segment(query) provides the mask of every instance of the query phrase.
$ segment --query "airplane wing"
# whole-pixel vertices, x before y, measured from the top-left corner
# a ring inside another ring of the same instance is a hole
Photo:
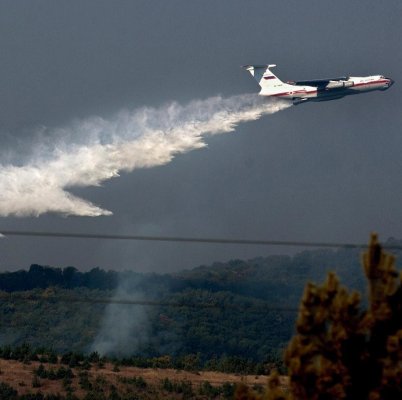
[[[325,79],[310,80],[302,81],[296,81],[294,85],[305,86],[324,87],[328,85],[330,81],[347,81],[349,77],[344,76],[342,77],[331,78]]]

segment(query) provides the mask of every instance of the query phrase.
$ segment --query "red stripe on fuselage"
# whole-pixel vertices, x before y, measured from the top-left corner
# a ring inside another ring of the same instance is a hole
[[[381,79],[381,80],[366,82],[358,83],[353,85],[351,88],[358,86],[363,86],[375,84],[388,83],[388,80],[385,80]]]
[[[318,90],[306,91],[302,90],[304,91],[295,91],[291,93],[290,92],[286,92],[270,95],[271,96],[277,97],[278,96],[291,95],[306,94],[310,94],[318,92],[316,91]]]
[[[306,91],[303,90],[299,91],[295,91],[292,93],[288,92],[284,92],[276,94],[271,95],[269,96],[276,97],[284,96],[288,95],[307,94],[317,93],[318,91],[319,90]],[[352,89],[353,87],[362,86],[366,86],[374,84],[388,83],[388,80],[384,80],[382,79],[380,80],[367,82],[363,82],[352,85],[354,86],[343,88],[336,88],[339,89]],[[331,89],[328,90],[331,91]]]

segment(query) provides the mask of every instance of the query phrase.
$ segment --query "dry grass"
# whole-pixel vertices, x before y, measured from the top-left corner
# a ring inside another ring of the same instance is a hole
[[[104,368],[100,368],[93,366],[88,372],[91,382],[95,381],[98,376],[106,380],[107,386],[114,385],[118,390],[127,391],[127,385],[123,384],[121,378],[135,378],[142,377],[148,385],[152,385],[155,388],[160,388],[161,381],[166,378],[174,382],[191,382],[194,388],[198,388],[203,382],[207,381],[213,386],[222,386],[225,382],[232,383],[239,383],[241,382],[250,386],[258,385],[265,386],[267,382],[267,376],[244,375],[230,374],[208,371],[192,372],[170,369],[155,369],[149,368],[145,369],[134,367],[119,367],[120,371],[113,371],[113,364],[105,364]],[[20,394],[33,393],[40,392],[44,394],[60,394],[65,395],[66,393],[62,380],[52,380],[40,378],[40,387],[33,388],[32,383],[34,376],[34,371],[41,364],[38,362],[32,362],[28,364],[12,360],[4,360],[0,359],[0,381],[10,384]],[[81,399],[86,392],[79,386],[79,377],[80,369],[73,368],[74,377],[71,386],[74,390],[74,394]],[[57,369],[61,365],[47,364],[43,364],[46,369]]]

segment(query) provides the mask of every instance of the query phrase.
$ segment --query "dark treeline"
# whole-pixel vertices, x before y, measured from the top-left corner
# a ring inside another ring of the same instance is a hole
[[[149,273],[139,273],[131,271],[117,271],[94,268],[87,272],[82,272],[72,266],[61,268],[32,264],[28,270],[20,270],[13,272],[0,272],[0,290],[5,292],[26,291],[51,287],[58,287],[66,289],[85,288],[103,290],[112,290],[117,288],[120,282],[131,282],[134,286],[161,288],[173,293],[191,289],[209,290],[213,292],[224,291],[229,291],[246,296],[251,295],[256,298],[267,299],[267,293],[271,294],[275,292],[277,296],[288,295],[290,287],[302,287],[305,279],[320,280],[324,277],[329,268],[335,269],[338,273],[349,281],[354,279],[361,274],[350,274],[351,270],[359,270],[357,250],[343,249],[336,251],[328,250],[306,251],[293,256],[279,256],[261,257],[250,260],[232,260],[225,263],[215,263],[209,266],[201,266],[197,268],[176,273],[165,274]]]
[[[73,267],[55,268],[33,265],[28,270],[0,273],[0,291],[17,292],[14,297],[2,295],[0,303],[0,345],[20,345],[25,342],[30,343],[32,347],[49,346],[59,353],[71,350],[90,354],[107,310],[107,301],[117,294],[123,298],[153,301],[158,304],[152,307],[113,304],[114,312],[122,312],[122,327],[128,318],[135,321],[138,309],[146,315],[147,331],[139,345],[136,332],[142,332],[140,328],[128,332],[127,339],[118,342],[108,354],[123,357],[140,356],[153,362],[161,356],[168,355],[174,360],[179,360],[190,354],[199,354],[198,362],[201,367],[209,361],[209,369],[217,368],[221,371],[228,357],[237,357],[259,363],[278,363],[284,347],[293,334],[297,309],[306,281],[321,282],[329,270],[335,271],[340,277],[343,285],[364,292],[364,275],[359,261],[360,249],[337,249],[304,251],[292,256],[287,255],[263,257],[247,260],[234,260],[175,273],[165,274],[107,271],[97,268],[82,273]],[[113,338],[114,330],[120,329],[119,325],[110,327],[108,334]],[[30,294],[39,298],[35,301],[29,298]],[[104,299],[104,304],[90,300]],[[212,304],[213,308],[196,306]],[[88,300],[80,304],[79,299]],[[181,305],[174,308],[170,304]]]
[[[266,293],[273,290],[281,295],[293,285],[299,286],[304,284],[304,279],[317,280],[322,280],[329,269],[336,271],[345,282],[352,287],[361,286],[362,278],[360,271],[359,256],[361,250],[355,249],[340,248],[339,250],[320,250],[304,251],[292,256],[278,256],[260,257],[246,261],[242,260],[234,260],[223,263],[215,263],[209,266],[203,266],[190,270],[168,274],[145,274],[128,271],[119,272],[111,270],[106,271],[99,268],[94,268],[87,272],[82,272],[72,266],[61,268],[32,264],[28,270],[20,270],[13,272],[0,272],[0,290],[8,292],[42,289],[55,286],[67,289],[82,288],[105,290],[114,290],[121,281],[130,281],[143,285],[162,286],[173,292],[181,292],[184,288],[217,291],[228,290],[243,295],[252,295],[259,298],[266,298]],[[384,245],[402,245],[402,241],[391,238],[386,241]],[[398,256],[402,251],[392,251]]]
[[[65,268],[56,268],[32,264],[28,271],[24,270],[20,270],[15,272],[8,272],[0,273],[0,290],[9,292],[30,290],[38,288],[46,288],[52,286],[57,286],[70,289],[80,287],[85,287],[91,289],[95,289],[108,290],[116,288],[118,283],[118,273],[114,271],[105,271],[96,267],[88,272],[81,272],[74,267],[70,266]]]

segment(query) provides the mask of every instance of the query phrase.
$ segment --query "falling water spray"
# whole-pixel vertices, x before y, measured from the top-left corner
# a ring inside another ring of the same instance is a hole
[[[33,149],[31,158],[21,165],[7,164],[0,162],[0,216],[37,216],[50,212],[65,215],[92,216],[111,215],[112,212],[70,193],[68,189],[74,187],[98,186],[103,182],[119,175],[123,171],[129,172],[139,168],[147,168],[169,163],[176,155],[206,146],[204,139],[206,135],[214,135],[233,131],[239,123],[255,120],[266,114],[271,114],[289,107],[289,103],[278,100],[269,100],[253,95],[248,94],[224,98],[219,96],[190,102],[186,106],[174,102],[159,108],[144,107],[133,111],[123,111],[109,119],[97,118],[92,117],[51,132],[50,138],[56,138],[45,143],[38,143]]]

